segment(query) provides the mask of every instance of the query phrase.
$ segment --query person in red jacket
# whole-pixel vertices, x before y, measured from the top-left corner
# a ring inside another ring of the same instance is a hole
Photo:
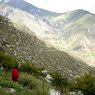
[[[18,80],[19,76],[18,68],[16,67],[15,66],[12,70],[12,80],[16,82]]]

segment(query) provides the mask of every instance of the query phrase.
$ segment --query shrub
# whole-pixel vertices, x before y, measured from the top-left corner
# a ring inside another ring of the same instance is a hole
[[[21,71],[22,71],[32,74],[37,77],[41,75],[41,70],[35,66],[31,63],[25,63],[21,64]]]
[[[62,73],[56,72],[54,72],[51,74],[53,78],[52,81],[52,85],[56,87],[59,92],[60,90],[60,93],[63,93],[63,89],[65,92],[68,86],[68,79],[61,74]]]
[[[33,74],[33,75],[37,77],[41,75],[41,70],[35,66],[33,65],[31,65],[31,71]]]
[[[31,68],[29,63],[25,63],[21,64],[21,71],[22,71],[26,72],[31,73]]]
[[[44,94],[43,93],[43,82],[35,77],[30,75],[31,74],[28,75],[24,73],[25,74],[22,73],[21,75],[23,76],[20,76],[19,80],[19,84],[23,85],[24,87],[30,89],[33,95],[43,95],[48,95],[49,87],[45,82],[44,85]]]
[[[19,78],[19,82],[22,86],[23,84],[23,88],[24,87],[31,89],[36,87],[35,83],[33,81],[30,77],[26,76],[28,77],[23,77]]]
[[[80,91],[85,95],[95,95],[95,76],[90,73],[89,74],[85,74],[85,75],[80,77],[76,79],[75,83],[73,83],[73,85],[72,88],[73,86],[72,90],[76,91]]]
[[[11,69],[15,66],[18,66],[18,63],[14,57],[8,55],[8,54],[1,52],[0,53],[0,64],[3,65],[6,70],[10,70]]]
[[[0,82],[0,86],[5,87],[14,88],[18,90],[22,90],[23,88],[21,85],[17,84],[12,81],[6,80],[1,80]]]

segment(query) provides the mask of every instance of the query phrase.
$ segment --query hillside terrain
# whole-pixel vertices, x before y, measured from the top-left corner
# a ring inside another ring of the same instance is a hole
[[[94,95],[95,91],[95,71],[93,74],[92,72],[86,73],[82,76],[76,78],[72,80],[69,78],[68,80],[67,76],[62,76],[62,72],[53,71],[53,72],[48,73],[48,75],[45,77],[43,77],[41,72],[42,72],[43,69],[40,67],[36,66],[32,63],[27,62],[21,63],[23,62],[17,61],[17,60],[14,56],[10,56],[7,52],[1,51],[0,52],[0,94],[5,95],[25,95],[23,94],[28,95],[57,95],[55,94],[60,93],[62,95],[78,95],[79,93],[79,92],[84,95]],[[14,66],[17,66],[19,71],[19,77],[17,82],[12,81],[12,78],[11,71]],[[52,78],[53,79],[49,80],[49,76],[48,78],[49,73]]]
[[[47,70],[54,71],[52,70],[57,71],[55,70],[59,71],[64,72],[62,73],[69,77],[75,77],[79,75],[81,75],[85,72],[87,72],[92,69],[84,63],[86,62],[84,62],[76,57],[71,56],[71,55],[64,52],[65,51],[60,51],[56,49],[51,46],[47,46],[42,40],[38,39],[32,31],[30,35],[30,31],[26,28],[23,27],[23,30],[20,30],[13,26],[13,24],[8,20],[3,17],[0,17],[0,46],[0,50],[8,53],[13,56],[15,56],[18,60],[19,61],[26,62],[24,61],[33,62],[31,63],[38,65],[36,66],[41,66],[47,68]]]
[[[50,12],[50,11],[39,8],[29,3],[25,0],[0,0],[0,95],[35,95],[55,95],[59,93],[61,95],[95,95],[95,36],[95,14],[93,14],[86,10],[80,9],[64,12],[66,13],[62,13]],[[19,77],[17,82],[12,81],[11,71],[13,67],[17,66],[19,73]]]
[[[42,40],[46,43],[51,44],[53,47],[58,49],[62,51],[66,50],[67,51],[74,55],[83,59],[88,65],[95,66],[95,40],[94,36],[95,32],[95,14],[93,14],[85,10],[81,9],[70,11],[63,13],[58,13],[52,12],[42,9],[38,8],[31,4],[23,0],[1,0],[0,5],[0,15],[6,16],[7,17],[13,22],[17,24],[17,27],[22,28],[22,26],[23,26],[31,31],[33,31],[37,37]]]

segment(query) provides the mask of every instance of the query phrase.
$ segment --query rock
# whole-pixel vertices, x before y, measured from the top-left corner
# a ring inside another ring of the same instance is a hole
[[[1,72],[4,68],[2,65],[0,68]]]
[[[15,93],[17,91],[15,89],[11,88],[5,88],[5,92],[8,93]]]
[[[50,91],[49,95],[60,95],[60,93],[54,89],[50,89]]]
[[[46,77],[48,73],[47,70],[43,70],[42,73],[43,77]]]
[[[52,76],[49,74],[47,74],[46,78],[45,78],[47,82],[49,82],[50,83],[52,79]]]

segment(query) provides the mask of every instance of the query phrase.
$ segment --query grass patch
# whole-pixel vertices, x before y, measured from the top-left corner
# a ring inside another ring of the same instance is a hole
[[[2,93],[2,95],[19,95],[20,92],[20,95],[48,95],[49,87],[49,86],[46,82],[44,85],[44,92],[43,89],[43,82],[39,79],[35,77],[34,76],[27,73],[21,72],[19,74],[19,78],[18,82],[13,82],[11,79],[11,73],[9,72],[5,72],[1,71],[0,74],[0,85],[1,89],[0,87],[0,93]],[[15,93],[11,94],[12,93],[9,94],[4,91],[4,88],[7,88],[5,87],[9,88],[13,88],[17,91]]]

